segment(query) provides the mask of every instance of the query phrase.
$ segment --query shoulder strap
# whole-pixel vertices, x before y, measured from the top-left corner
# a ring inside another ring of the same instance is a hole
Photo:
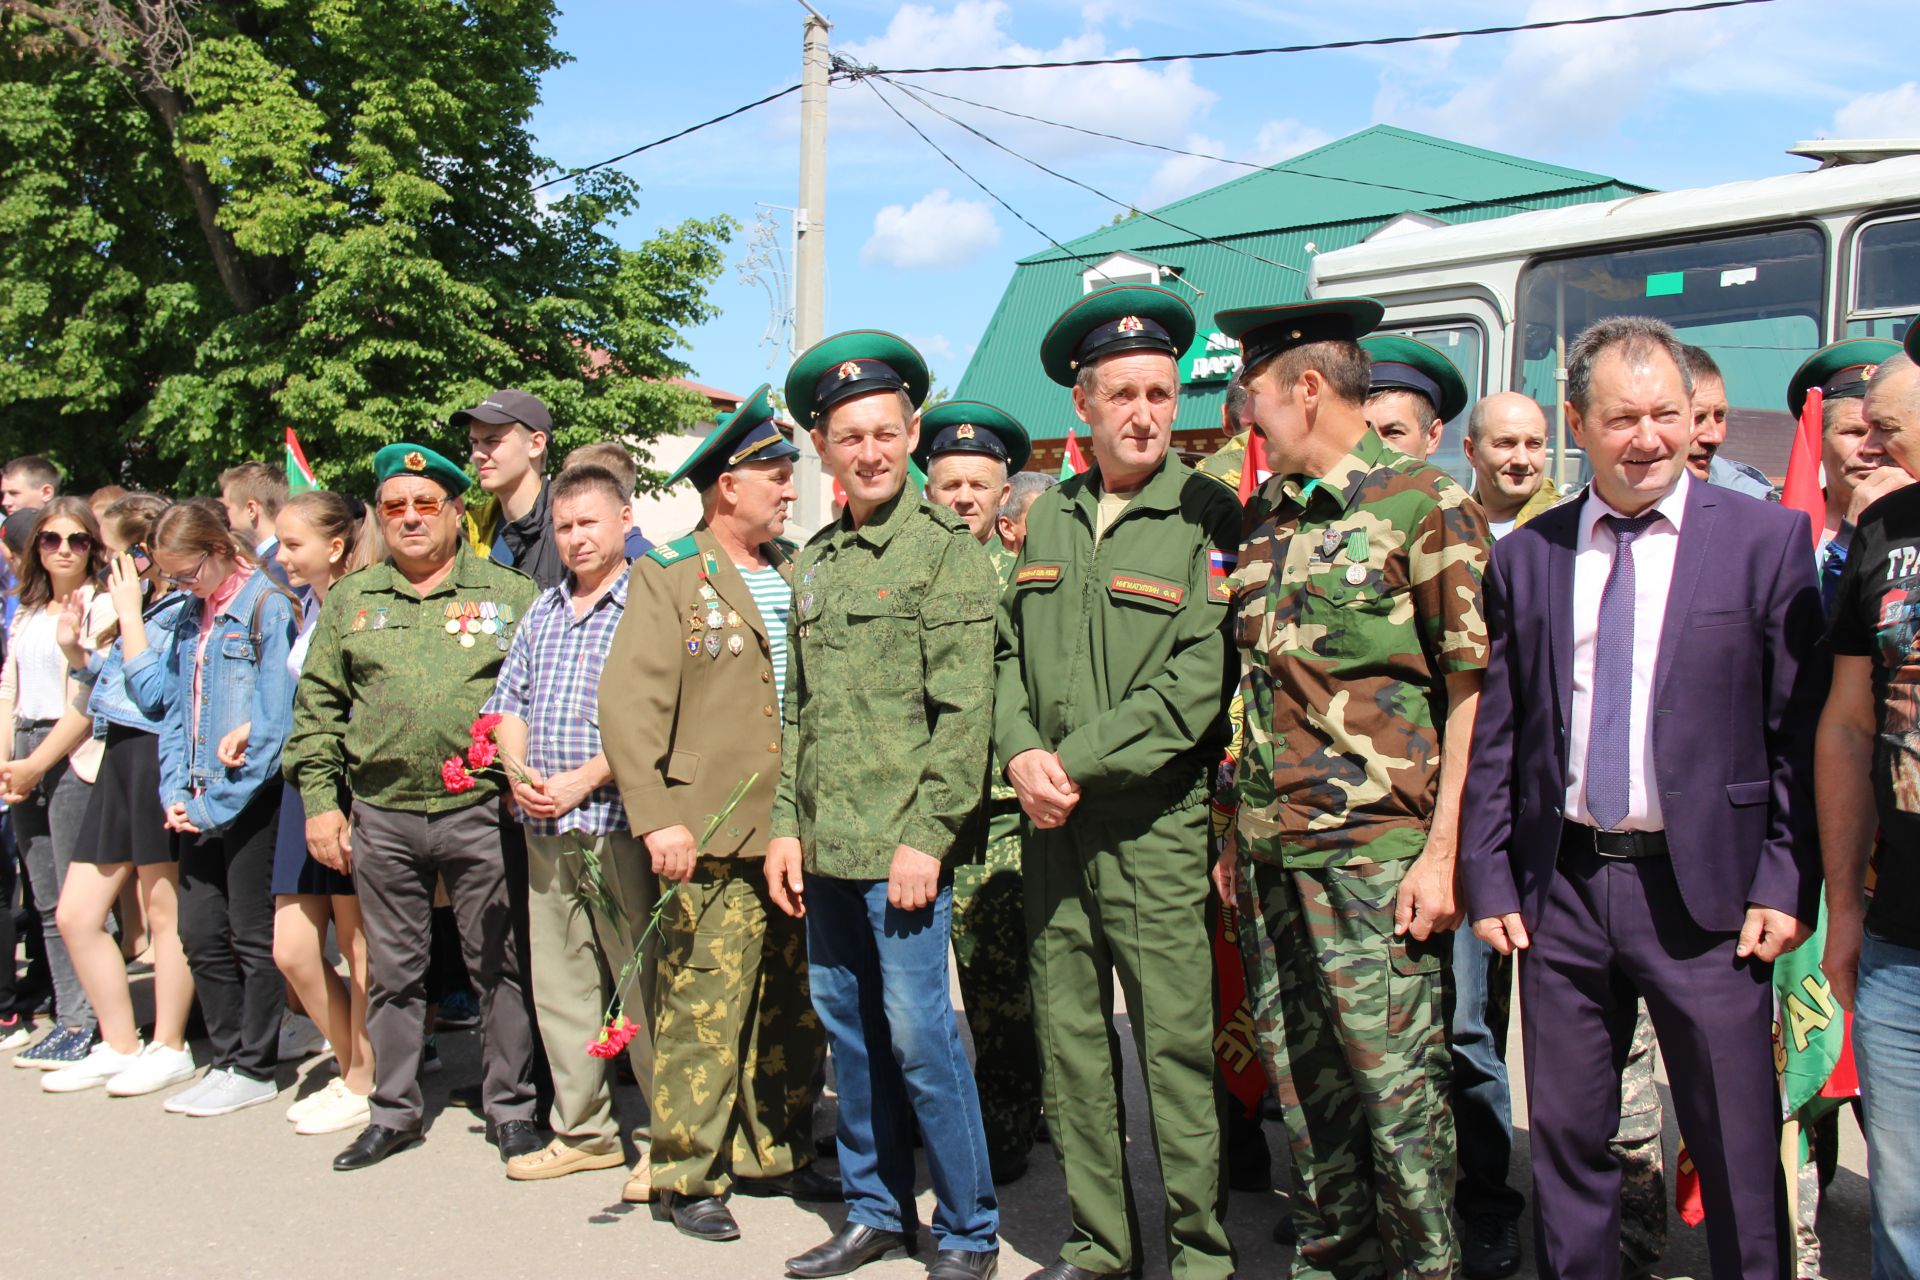
[[[698,555],[698,544],[691,533],[668,544],[657,545],[644,555],[665,567]]]
[[[297,617],[300,610],[299,600],[290,592],[267,575],[267,586],[256,598],[251,611],[249,627],[249,637],[256,663],[264,637],[260,627],[261,615],[265,604],[269,597],[276,594],[286,599]]]

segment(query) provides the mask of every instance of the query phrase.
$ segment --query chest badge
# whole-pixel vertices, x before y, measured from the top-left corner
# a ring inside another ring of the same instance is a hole
[[[1347,583],[1356,587],[1362,585],[1367,581],[1368,573],[1366,566],[1360,563],[1349,564],[1344,576]]]

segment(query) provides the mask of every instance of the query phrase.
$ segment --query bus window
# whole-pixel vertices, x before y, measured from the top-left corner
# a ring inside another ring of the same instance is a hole
[[[1856,241],[1852,307],[1853,313],[1880,313],[1869,316],[1850,317],[1846,327],[1847,337],[1878,337],[1901,341],[1920,306],[1920,218],[1908,218],[1871,224],[1860,231]]]
[[[1485,342],[1480,325],[1465,321],[1434,325],[1391,326],[1386,331],[1405,334],[1436,348],[1453,361],[1465,381],[1469,395],[1467,407],[1446,425],[1439,448],[1429,460],[1464,484],[1472,486],[1472,473],[1464,452],[1466,425],[1472,406],[1481,396],[1485,386],[1483,370]]]
[[[1815,228],[1795,226],[1687,243],[1613,249],[1531,263],[1524,271],[1519,292],[1516,379],[1520,388],[1553,411],[1562,391],[1555,375],[1567,346],[1594,321],[1619,315],[1647,315],[1671,324],[1682,341],[1706,348],[1725,372],[1731,410],[1725,454],[1751,464],[1778,480],[1784,475],[1793,426],[1784,406],[1785,387],[1802,360],[1821,345],[1826,259],[1825,237]]]

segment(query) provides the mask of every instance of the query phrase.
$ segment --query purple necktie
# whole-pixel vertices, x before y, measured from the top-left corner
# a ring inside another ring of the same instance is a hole
[[[1593,825],[1603,830],[1616,830],[1628,814],[1635,616],[1635,578],[1632,544],[1658,517],[1650,514],[1636,517],[1604,516],[1616,536],[1616,553],[1602,593],[1595,639],[1594,668],[1584,780],[1586,804]]]

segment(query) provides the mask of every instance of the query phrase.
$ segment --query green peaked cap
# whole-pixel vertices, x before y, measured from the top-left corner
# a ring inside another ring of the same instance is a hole
[[[387,480],[397,475],[419,475],[438,482],[452,499],[462,497],[472,483],[465,470],[431,448],[409,442],[396,442],[381,448],[374,456],[375,491]]]
[[[784,385],[788,408],[803,427],[816,427],[818,416],[841,402],[876,391],[905,390],[916,410],[928,395],[930,376],[924,359],[910,343],[892,333],[871,329],[847,331],[824,339],[797,357]]]
[[[1268,359],[1294,347],[1320,341],[1358,341],[1378,324],[1385,310],[1379,302],[1364,298],[1334,298],[1258,307],[1235,308],[1215,314],[1215,324],[1221,332],[1239,342],[1242,352],[1242,371],[1249,372]]]
[[[913,454],[913,461],[925,472],[933,459],[951,453],[973,453],[1005,461],[1009,473],[1022,469],[1031,454],[1028,434],[1018,421],[1004,411],[983,401],[944,401],[924,411],[920,424],[920,442]]]
[[[1800,417],[1810,388],[1819,386],[1827,399],[1864,397],[1866,381],[1872,369],[1901,351],[1900,345],[1890,339],[1854,338],[1833,343],[1814,352],[1793,375],[1787,390],[1787,403],[1795,420]],[[1911,331],[1908,336],[1911,348],[1913,336]]]
[[[1466,407],[1469,395],[1465,382],[1455,364],[1438,349],[1416,339],[1399,334],[1376,334],[1360,340],[1359,344],[1372,362],[1371,391],[1375,393],[1391,390],[1415,391],[1427,396],[1442,421],[1451,421]]]
[[[771,386],[762,383],[733,413],[722,418],[707,438],[669,478],[669,485],[690,478],[698,491],[712,487],[722,472],[744,463],[798,457],[800,450],[778,431],[770,399]]]
[[[1191,345],[1197,325],[1192,310],[1184,300],[1168,290],[1142,283],[1100,289],[1075,301],[1056,320],[1042,340],[1040,355],[1045,375],[1062,386],[1074,386],[1080,367],[1103,357],[1130,351],[1157,351],[1179,359]]]

